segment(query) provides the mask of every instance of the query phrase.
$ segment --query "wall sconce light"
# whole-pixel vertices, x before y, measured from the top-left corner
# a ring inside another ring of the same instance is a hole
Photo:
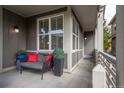
[[[18,33],[19,31],[19,27],[18,26],[14,26],[14,32]]]
[[[84,39],[87,40],[86,36]]]

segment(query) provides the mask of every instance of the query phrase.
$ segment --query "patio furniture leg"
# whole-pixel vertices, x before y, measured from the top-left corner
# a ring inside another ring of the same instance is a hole
[[[43,71],[41,69],[41,80],[43,80]]]
[[[22,74],[22,66],[20,69],[20,74]]]

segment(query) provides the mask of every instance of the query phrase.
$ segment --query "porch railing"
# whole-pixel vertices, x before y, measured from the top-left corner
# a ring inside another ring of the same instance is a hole
[[[95,64],[97,64],[93,71],[93,73],[95,76],[92,78],[99,78],[100,73],[99,75],[95,74],[94,73],[96,73],[96,70],[95,70],[97,67],[97,65],[101,65],[101,66],[103,69],[103,71],[97,71],[98,74],[98,72],[104,74],[105,75],[102,75],[104,79],[103,80],[105,81],[100,81],[98,82],[103,82],[104,84],[102,85],[105,85],[101,87],[112,88],[116,88],[116,58],[108,54],[103,52],[98,52],[97,50],[96,55],[96,59],[97,63]],[[100,87],[95,84],[96,86],[93,86],[94,87],[98,86],[96,87]],[[98,79],[94,79],[92,80],[96,80]],[[95,83],[94,81],[93,83]]]

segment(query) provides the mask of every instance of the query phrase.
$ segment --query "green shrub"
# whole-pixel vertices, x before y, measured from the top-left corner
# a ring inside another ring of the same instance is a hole
[[[27,52],[24,50],[17,50],[16,53],[16,55],[21,54]]]
[[[53,57],[57,59],[64,59],[64,51],[61,49],[55,49],[53,53],[52,54]]]

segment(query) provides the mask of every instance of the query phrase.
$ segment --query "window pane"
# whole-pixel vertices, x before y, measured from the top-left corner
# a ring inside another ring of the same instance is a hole
[[[62,30],[63,28],[63,16],[58,16],[57,19],[57,30]]]
[[[78,34],[78,30],[79,26],[78,25],[73,18],[73,34],[74,32],[77,36]]]
[[[75,21],[73,19],[73,33],[75,33]]]
[[[39,33],[42,34],[43,24],[43,20],[39,21]]]
[[[75,36],[73,34],[73,49],[75,49]]]
[[[48,45],[49,41],[49,35],[41,35],[40,38],[39,42],[40,46],[40,49],[49,49],[49,43]]]
[[[51,18],[51,30],[56,30],[57,26],[56,28],[56,17],[52,17],[54,18]]]
[[[78,49],[78,38],[75,40],[77,40],[76,43],[76,47],[77,45],[76,49]]]
[[[62,30],[63,28],[63,16],[59,16],[51,18],[51,30]]]
[[[48,19],[45,19],[44,22],[44,27],[45,33],[48,33],[49,29],[49,23]]]
[[[52,39],[51,43],[52,49],[56,49],[59,48],[63,49],[63,34],[55,34],[51,35],[51,41]]]
[[[44,20],[39,21],[39,30],[40,32],[38,33],[43,34],[48,33],[49,29],[49,23],[48,19],[44,19]]]
[[[79,26],[78,24],[77,33],[78,37],[80,35],[78,34],[80,30],[78,29],[80,29]]]
[[[77,24],[75,24],[75,34],[77,34]]]
[[[76,33],[78,36],[78,24],[76,24]]]

